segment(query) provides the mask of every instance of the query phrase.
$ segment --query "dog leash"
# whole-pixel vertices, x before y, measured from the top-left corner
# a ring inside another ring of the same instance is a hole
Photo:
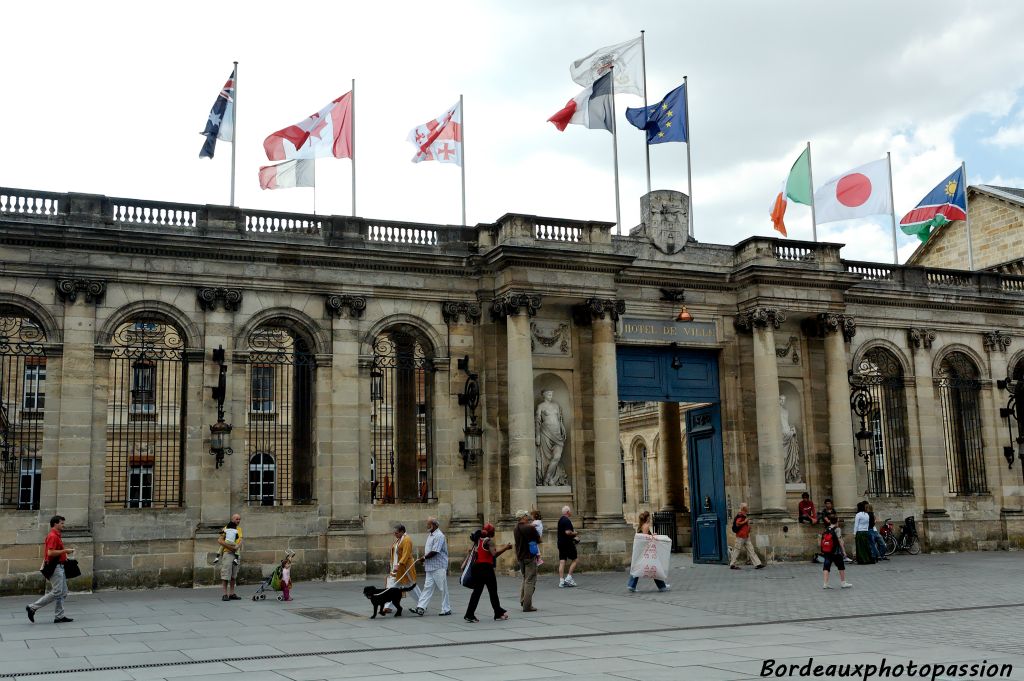
[[[398,588],[403,591],[409,591],[416,586],[415,582],[409,589],[403,589],[397,586],[397,582],[402,581],[413,569],[418,559],[414,558],[413,562],[400,577],[396,579],[396,587],[385,587],[385,589],[373,595],[378,596],[382,594],[390,588]]]

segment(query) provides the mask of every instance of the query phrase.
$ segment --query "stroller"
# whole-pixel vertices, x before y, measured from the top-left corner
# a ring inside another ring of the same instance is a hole
[[[282,573],[282,565],[279,563],[274,569],[271,574],[262,581],[257,590],[252,596],[253,601],[266,600],[266,591],[271,589],[278,592],[282,591],[281,583]],[[295,557],[295,552],[290,549],[286,551],[286,558],[289,559]],[[283,600],[283,596],[279,595],[276,600]]]

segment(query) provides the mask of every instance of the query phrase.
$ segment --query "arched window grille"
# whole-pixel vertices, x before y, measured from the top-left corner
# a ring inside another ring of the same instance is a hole
[[[647,445],[640,444],[638,460],[639,459],[641,478],[641,488],[640,503],[649,503],[649,497],[650,488],[649,479],[648,452]]]
[[[258,452],[249,458],[249,503],[268,506],[274,505],[276,482],[276,463],[274,458],[269,452]]]
[[[951,352],[941,362],[936,382],[940,393],[949,486],[950,492],[963,495],[987,493],[987,485],[984,459],[980,402],[980,379],[978,369],[967,355],[961,352]]]
[[[39,501],[42,464],[42,429],[45,404],[47,359],[44,346],[46,339],[40,325],[23,311],[10,307],[0,307],[0,507],[22,510],[36,510],[40,508]]]
[[[289,327],[279,323],[271,322],[254,330],[246,341],[249,352],[247,433],[250,483],[249,503],[256,505],[279,505],[308,504],[314,502],[314,451],[313,428],[315,382],[315,358],[306,339]],[[258,490],[253,485],[254,461],[260,466]]]
[[[187,362],[182,336],[177,328],[160,320],[143,318],[120,324],[113,333],[109,374],[110,384],[107,421],[107,458],[105,470],[105,500],[107,504],[129,508],[172,507],[181,505],[184,466]]]
[[[371,432],[372,436],[371,469],[371,495],[374,502],[418,501],[425,502],[435,498],[432,419],[433,413],[433,348],[414,328],[400,326],[385,330],[375,340],[371,373]]]
[[[870,381],[869,390],[873,410],[868,416],[869,426],[873,434],[872,444],[873,452],[867,461],[868,481],[868,495],[873,496],[899,496],[914,495],[908,460],[908,443],[907,410],[903,370],[899,361],[890,351],[877,346],[867,352],[858,370],[878,379]]]

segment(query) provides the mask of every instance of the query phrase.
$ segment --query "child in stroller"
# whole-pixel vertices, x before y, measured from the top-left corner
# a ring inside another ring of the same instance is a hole
[[[252,597],[252,601],[265,600],[266,596],[265,592],[269,589],[282,592],[276,599],[280,601],[291,601],[290,593],[292,584],[290,574],[290,569],[295,552],[290,549],[288,549],[283,560],[274,569],[270,575],[262,581],[257,590]]]

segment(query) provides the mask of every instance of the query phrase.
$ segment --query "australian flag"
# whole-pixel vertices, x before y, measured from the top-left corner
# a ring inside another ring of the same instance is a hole
[[[648,144],[656,144],[668,142],[688,142],[688,132],[686,128],[686,106],[685,85],[681,85],[669,93],[659,102],[646,107],[632,108],[626,108],[626,118],[632,125],[641,130],[646,130]]]
[[[232,73],[219,94],[211,110],[204,130],[201,134],[205,136],[206,140],[200,152],[200,158],[213,158],[217,140],[219,139],[229,142],[233,142],[233,119],[235,99],[235,69]]]

